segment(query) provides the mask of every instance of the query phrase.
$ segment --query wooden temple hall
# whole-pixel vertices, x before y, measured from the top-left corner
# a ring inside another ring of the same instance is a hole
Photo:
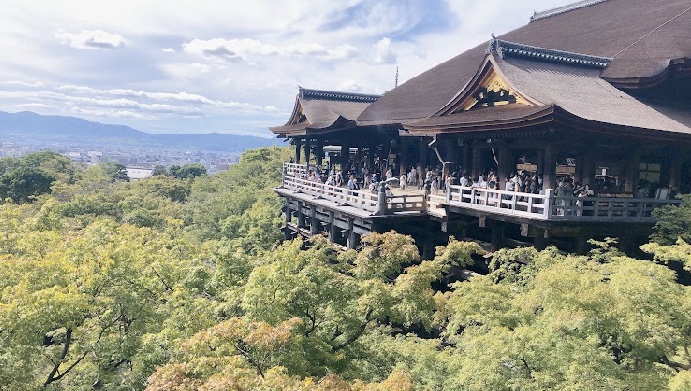
[[[424,72],[380,96],[300,88],[288,123],[270,129],[295,147],[295,161],[285,164],[283,184],[275,191],[285,199],[286,236],[326,234],[334,242],[353,248],[363,234],[393,230],[414,236],[425,257],[433,256],[434,246],[446,243],[450,237],[478,239],[494,247],[529,245],[540,247],[552,244],[569,251],[585,252],[588,238],[618,237],[624,250],[634,250],[647,239],[654,221],[653,209],[680,201],[674,195],[691,192],[691,19],[690,2],[675,0],[599,0],[585,1],[535,14],[525,26],[490,40]],[[357,181],[360,189],[349,188],[349,181]]]

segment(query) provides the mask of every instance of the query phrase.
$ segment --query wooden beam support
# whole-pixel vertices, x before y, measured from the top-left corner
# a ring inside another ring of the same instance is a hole
[[[543,189],[556,189],[556,176],[555,172],[556,164],[556,156],[553,144],[549,142],[544,146],[543,179]]]

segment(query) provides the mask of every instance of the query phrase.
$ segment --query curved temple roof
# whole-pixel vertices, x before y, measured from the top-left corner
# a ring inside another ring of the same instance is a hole
[[[566,53],[574,54],[578,53],[604,63],[611,59],[608,65],[599,72],[599,77],[621,88],[636,87],[659,80],[675,60],[691,58],[691,0],[608,0],[604,1],[586,1],[536,14],[531,22],[520,28],[498,37],[500,42],[519,43],[510,45],[509,51],[536,53],[533,49],[542,49],[544,54],[559,57]],[[455,57],[411,79],[387,93],[364,110],[357,123],[364,125],[376,123],[403,123],[432,116],[454,98],[474,75],[484,59],[488,41]]]
[[[287,137],[307,134],[309,130],[315,131],[324,130],[330,130],[343,127],[354,122],[367,106],[376,101],[380,96],[376,95],[334,91],[313,90],[300,87],[290,119],[284,126],[270,127],[271,131],[280,136]]]

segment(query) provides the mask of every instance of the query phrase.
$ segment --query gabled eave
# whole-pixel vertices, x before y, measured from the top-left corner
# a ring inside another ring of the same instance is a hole
[[[448,115],[454,112],[460,107],[466,106],[470,101],[474,99],[474,95],[480,90],[493,75],[495,75],[524,101],[533,106],[544,106],[544,104],[517,89],[511,82],[509,78],[502,72],[500,67],[497,62],[496,54],[494,51],[487,53],[477,72],[455,96],[452,100],[434,114],[433,117]]]

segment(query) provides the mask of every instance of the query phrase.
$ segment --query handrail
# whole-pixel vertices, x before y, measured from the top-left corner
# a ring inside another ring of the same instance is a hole
[[[446,204],[453,206],[458,206],[497,214],[524,217],[542,220],[595,221],[617,221],[650,222],[655,221],[652,212],[657,206],[682,203],[678,200],[640,199],[631,198],[571,197],[554,196],[554,190],[546,189],[546,194],[537,194],[456,186],[449,186]]]
[[[656,199],[589,197],[584,198],[555,196],[553,189],[547,189],[544,194],[536,194],[511,191],[464,187],[455,185],[449,186],[445,195],[417,194],[387,195],[374,194],[365,189],[353,191],[343,187],[332,186],[312,181],[305,178],[310,167],[304,164],[284,163],[283,187],[298,192],[330,201],[343,206],[348,205],[373,214],[389,214],[409,212],[426,212],[433,206],[445,205],[461,207],[488,213],[539,220],[562,221],[586,221],[605,222],[609,221],[654,222],[653,210],[661,205],[680,204],[681,200],[662,200]]]
[[[283,179],[283,187],[294,191],[303,193],[313,197],[324,199],[342,205],[347,205],[355,207],[362,210],[375,213],[380,212],[379,201],[379,194],[374,194],[367,190],[350,190],[346,188],[328,185],[289,175],[285,175]],[[425,210],[425,200],[423,195],[413,195],[406,194],[402,195],[389,195],[384,198],[385,207],[384,209],[386,214],[401,212],[421,212]]]
[[[317,198],[321,198],[343,205],[349,205],[366,211],[377,212],[377,195],[364,190],[350,190],[346,188],[328,185],[296,177],[292,177],[286,176],[283,183],[285,188],[303,193]]]

